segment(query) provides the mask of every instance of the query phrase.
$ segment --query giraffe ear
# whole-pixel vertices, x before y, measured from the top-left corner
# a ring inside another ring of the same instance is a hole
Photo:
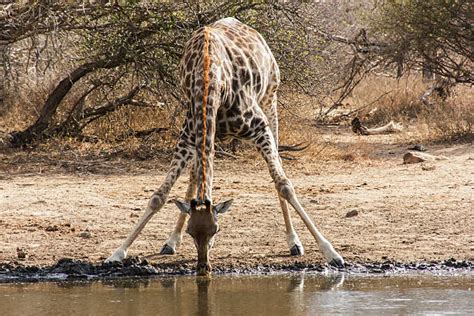
[[[214,210],[215,210],[217,214],[222,214],[228,211],[233,202],[233,199],[230,199],[230,200],[223,202],[220,203],[214,206]]]
[[[190,214],[191,210],[191,206],[188,203],[177,200],[175,200],[175,204],[181,212],[186,214]]]

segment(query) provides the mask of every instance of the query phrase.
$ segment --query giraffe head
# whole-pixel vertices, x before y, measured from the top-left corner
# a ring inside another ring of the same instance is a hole
[[[177,200],[175,203],[180,210],[180,211],[190,215],[186,232],[193,238],[198,254],[197,275],[208,275],[211,270],[211,266],[209,262],[209,252],[213,244],[215,235],[219,230],[218,219],[218,215],[227,212],[231,205],[233,200],[229,200],[213,206],[209,200],[205,200],[204,205],[198,206],[197,200],[193,199],[190,204],[183,202]]]

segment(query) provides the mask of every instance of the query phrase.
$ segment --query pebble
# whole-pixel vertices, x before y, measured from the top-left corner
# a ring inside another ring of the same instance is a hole
[[[86,230],[87,231],[81,231],[83,232],[79,233],[79,237],[87,239],[91,238],[92,236],[91,232]]]
[[[356,210],[352,210],[348,212],[347,212],[345,216],[347,218],[358,216],[359,212]]]
[[[17,248],[17,258],[20,259],[26,259],[27,255],[26,251],[25,250],[21,248]]]
[[[48,226],[45,230],[49,232],[51,232],[58,231],[59,230],[58,226],[54,225],[50,225],[52,226]]]

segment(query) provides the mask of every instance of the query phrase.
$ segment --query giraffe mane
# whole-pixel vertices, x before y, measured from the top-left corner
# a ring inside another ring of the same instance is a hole
[[[200,198],[202,202],[204,200],[206,184],[206,149],[207,127],[207,104],[209,85],[209,73],[211,61],[209,51],[209,31],[208,27],[204,27],[203,59],[203,85],[202,108],[202,133],[201,156],[202,167],[201,194]]]

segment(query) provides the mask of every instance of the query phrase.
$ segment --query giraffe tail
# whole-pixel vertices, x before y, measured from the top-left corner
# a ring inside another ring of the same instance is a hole
[[[311,144],[306,144],[308,143],[300,142],[302,143],[291,145],[279,145],[278,150],[280,153],[283,152],[294,152],[303,151],[310,147]]]

